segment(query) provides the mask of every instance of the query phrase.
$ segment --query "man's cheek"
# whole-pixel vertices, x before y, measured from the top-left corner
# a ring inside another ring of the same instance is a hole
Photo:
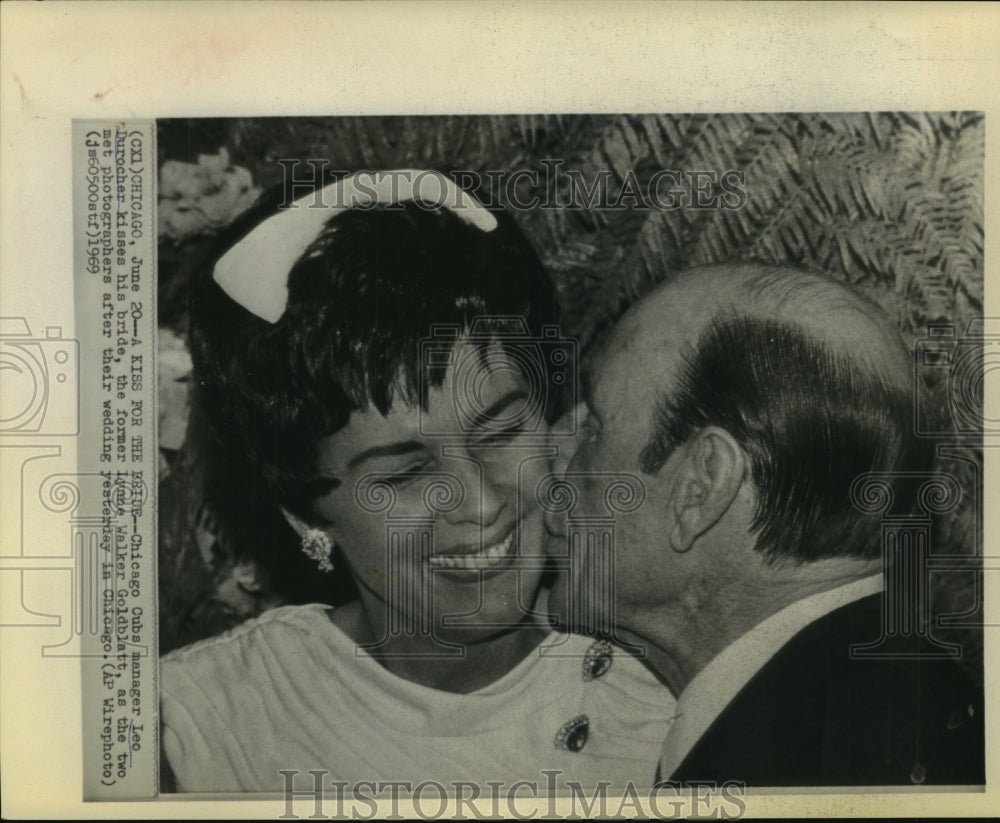
[[[544,541],[546,554],[552,557],[566,554],[566,517],[565,513],[554,511],[550,508],[546,508],[544,519],[545,529]]]
[[[565,525],[565,521],[549,523],[547,516],[545,530],[542,540],[544,553],[549,557],[555,559],[565,559],[567,556],[567,537]]]
[[[584,441],[582,421],[585,414],[585,407],[581,404],[571,411],[565,414],[553,424],[549,431],[549,443],[557,448],[558,452],[553,461],[553,471],[560,474],[565,473],[578,450]]]

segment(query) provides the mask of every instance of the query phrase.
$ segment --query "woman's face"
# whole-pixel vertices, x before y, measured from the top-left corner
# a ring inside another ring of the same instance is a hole
[[[319,442],[319,473],[339,483],[313,506],[356,577],[375,641],[384,636],[395,648],[424,647],[438,640],[451,643],[483,640],[525,620],[537,593],[543,559],[543,518],[534,493],[539,480],[549,471],[551,450],[540,414],[524,414],[537,406],[526,380],[496,346],[483,358],[469,343],[455,345],[443,384],[428,391],[426,410],[396,402],[385,417],[373,408],[352,414],[348,426]]]

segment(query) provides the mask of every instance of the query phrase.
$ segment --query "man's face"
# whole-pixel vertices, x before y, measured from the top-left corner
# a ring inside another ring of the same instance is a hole
[[[552,596],[553,611],[565,616],[570,602],[578,614],[601,614],[600,624],[629,628],[630,618],[643,604],[661,602],[667,589],[663,577],[670,572],[666,566],[670,461],[658,475],[645,475],[639,468],[640,453],[651,437],[653,411],[663,389],[673,378],[669,351],[650,345],[642,330],[642,317],[626,316],[605,347],[584,372],[584,401],[582,428],[565,471],[565,479],[577,489],[580,499],[570,515],[548,514],[548,527],[555,536],[549,542],[549,553],[555,558],[569,559],[570,570],[562,572]],[[613,519],[613,546],[578,533],[576,539],[568,541],[568,533],[573,532],[575,518],[604,516]],[[622,480],[645,496],[638,509],[625,513],[615,510],[614,483]]]

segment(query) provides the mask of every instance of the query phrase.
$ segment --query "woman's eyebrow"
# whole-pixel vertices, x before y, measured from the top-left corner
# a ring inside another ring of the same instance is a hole
[[[350,459],[346,465],[350,469],[368,460],[383,457],[414,453],[425,449],[425,444],[416,440],[409,440],[375,446],[369,448]],[[472,428],[477,428],[495,418],[499,412],[515,402],[525,400],[529,395],[523,388],[517,388],[504,394],[483,411],[475,415],[472,421]]]
[[[374,458],[407,454],[422,450],[424,446],[420,441],[410,440],[375,446],[365,450],[351,459],[347,464],[347,468],[352,468],[363,462]]]
[[[310,488],[313,494],[321,497],[326,495],[341,486],[341,479],[333,477],[320,477],[311,483]]]
[[[495,420],[499,412],[516,402],[523,401],[529,397],[528,392],[522,388],[517,388],[509,391],[495,401],[483,411],[476,414],[473,418],[471,424],[472,428],[478,428],[482,427],[487,423]]]

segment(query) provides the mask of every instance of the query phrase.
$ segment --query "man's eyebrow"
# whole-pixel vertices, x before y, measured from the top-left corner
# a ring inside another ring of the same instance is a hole
[[[374,458],[407,454],[423,450],[423,444],[415,440],[409,440],[375,446],[365,450],[351,459],[347,464],[347,468],[352,468],[363,462]]]
[[[499,412],[516,402],[525,400],[529,398],[528,392],[522,388],[517,388],[509,391],[495,401],[483,411],[476,414],[471,423],[471,428],[476,429],[482,427],[487,423],[494,420]]]

